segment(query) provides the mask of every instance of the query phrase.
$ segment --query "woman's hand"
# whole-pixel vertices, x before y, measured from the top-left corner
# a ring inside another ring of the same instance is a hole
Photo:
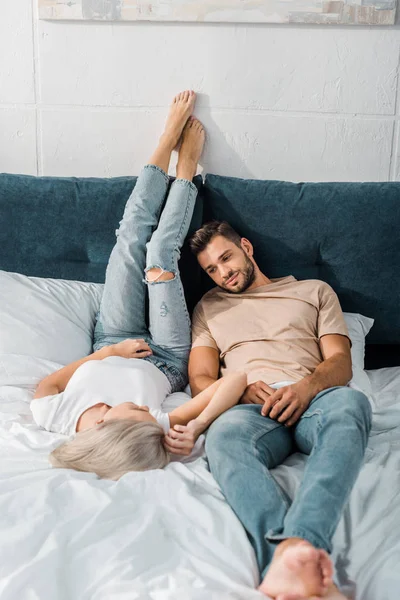
[[[245,391],[240,400],[240,404],[265,404],[269,398],[276,390],[266,384],[262,381],[257,381],[247,386]]]
[[[206,428],[198,419],[194,419],[186,425],[176,425],[170,429],[164,440],[164,445],[167,450],[173,454],[188,456],[192,451],[197,439]]]
[[[151,355],[152,351],[147,343],[142,339],[127,339],[123,341],[116,344],[111,345],[111,349],[112,355],[121,357],[126,358],[142,358]]]

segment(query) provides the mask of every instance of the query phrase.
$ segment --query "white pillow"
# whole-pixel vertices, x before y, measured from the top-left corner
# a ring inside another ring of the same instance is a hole
[[[357,366],[364,370],[365,348],[365,338],[371,329],[374,323],[374,319],[355,313],[348,313],[344,312],[344,317],[349,333],[350,338],[352,342],[352,348],[351,350],[353,366]]]
[[[44,359],[65,365],[92,353],[92,339],[96,313],[98,311],[104,286],[99,284],[57,279],[30,277],[15,273],[0,271],[0,354],[26,355]],[[374,323],[373,319],[354,313],[343,313],[352,343],[351,353],[352,357],[353,375],[350,386],[363,391],[369,396],[372,392],[370,380],[364,370],[365,337]]]
[[[32,277],[0,270],[0,354],[13,354],[34,356],[65,365],[79,359],[92,352],[92,339],[95,320],[103,290],[103,285],[83,282]]]
[[[370,380],[364,369],[365,347],[365,338],[372,327],[374,323],[374,319],[355,313],[348,313],[344,312],[344,317],[352,344],[351,352],[353,373],[353,377],[349,384],[353,388],[363,391],[371,400],[372,392],[372,388]]]

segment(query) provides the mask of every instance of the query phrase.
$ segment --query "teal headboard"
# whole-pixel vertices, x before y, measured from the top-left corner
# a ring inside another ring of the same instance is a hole
[[[58,278],[103,283],[108,259],[115,241],[115,232],[122,217],[125,205],[135,185],[137,177],[95,178],[34,177],[21,175],[0,174],[0,269],[40,277]],[[197,299],[192,292],[199,286],[199,270],[186,244],[182,251],[182,271],[185,278],[188,304],[192,309]],[[190,234],[201,225],[202,213],[202,199],[198,199],[189,232]],[[203,183],[199,175],[194,182],[199,189]]]
[[[268,276],[275,277],[291,274],[300,279],[317,278],[328,282],[338,294],[343,310],[362,313],[375,319],[375,324],[368,337],[367,367],[375,367],[400,363],[400,183],[297,183],[252,180],[207,175],[203,186],[199,175],[194,182],[200,191],[189,233],[209,219],[225,220],[254,243],[256,260]],[[115,240],[115,231],[121,218],[125,204],[136,182],[136,177],[100,178],[58,178],[0,174],[0,269],[38,276],[103,282],[108,258]],[[183,249],[180,264],[189,310],[210,286],[210,280],[201,273],[186,244]]]

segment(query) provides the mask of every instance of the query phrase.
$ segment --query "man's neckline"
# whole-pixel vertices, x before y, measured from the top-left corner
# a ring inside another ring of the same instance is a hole
[[[296,280],[293,275],[289,275],[284,277],[276,278],[272,278],[270,279],[270,283],[264,284],[250,290],[245,290],[250,292],[259,290],[259,289],[286,282],[285,281],[285,280],[296,281]]]
[[[236,297],[249,294],[256,293],[266,288],[270,289],[272,285],[273,286],[281,284],[287,282],[284,280],[293,281],[297,281],[293,275],[290,275],[279,278],[275,278],[271,279],[271,283],[264,284],[255,288],[246,290],[242,292],[234,294],[216,286],[216,290],[227,295],[229,297]]]

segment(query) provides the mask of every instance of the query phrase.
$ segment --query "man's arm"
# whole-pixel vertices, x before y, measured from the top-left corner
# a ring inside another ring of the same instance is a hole
[[[262,414],[290,426],[297,422],[309,405],[311,401],[317,394],[325,389],[336,386],[345,386],[350,381],[352,374],[351,356],[349,339],[343,335],[333,334],[327,334],[320,338],[320,346],[323,360],[311,375],[306,376],[299,382],[276,390],[266,401],[262,410]]]
[[[327,334],[320,338],[320,348],[324,360],[318,366],[312,374],[304,378],[307,382],[314,395],[327,388],[337,386],[346,386],[352,377],[352,366],[350,346],[350,342],[348,338],[342,335],[332,334]]]
[[[219,377],[219,370],[220,366],[218,350],[207,346],[199,346],[192,349],[189,358],[189,380],[192,396],[195,396],[213,384]]]

